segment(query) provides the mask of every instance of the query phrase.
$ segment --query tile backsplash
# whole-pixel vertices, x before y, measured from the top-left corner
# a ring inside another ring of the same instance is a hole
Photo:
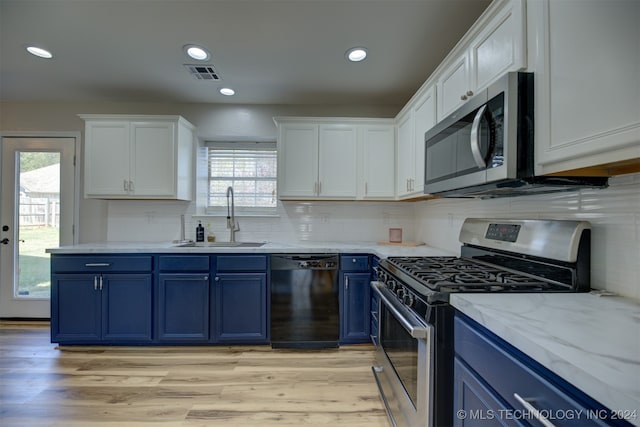
[[[465,218],[474,217],[553,219],[575,219],[589,221],[592,225],[592,249],[591,253],[592,275],[592,287],[607,290],[640,300],[640,173],[610,178],[610,186],[605,189],[584,189],[576,191],[534,196],[482,200],[470,199],[444,199],[421,202],[415,205],[416,232],[420,239],[430,245],[459,253],[458,233]]]
[[[238,240],[291,242],[304,241],[388,241],[388,228],[402,227],[406,236],[414,235],[414,215],[407,203],[397,202],[339,202],[335,201],[293,202],[278,202],[277,215],[272,217],[236,217],[240,224],[240,230],[236,235]],[[193,204],[182,202],[138,201],[110,201],[108,211],[107,241],[168,241],[180,238],[180,215],[185,214],[186,239],[195,239],[195,228],[199,220],[210,229],[219,241],[229,241],[229,232],[226,228],[226,216],[195,216]]]
[[[279,202],[277,217],[238,217],[241,229],[237,236],[239,240],[292,242],[301,241],[348,241],[356,242],[388,241],[388,228],[403,228],[403,241],[423,241],[430,245],[459,254],[458,234],[463,221],[468,217],[575,219],[590,221],[592,225],[592,286],[640,300],[640,173],[612,178],[608,189],[589,189],[544,195],[482,200],[470,199],[445,199],[424,201],[415,203],[399,202]],[[180,237],[180,215],[185,214],[186,238],[194,239],[198,219],[213,232],[219,241],[229,241],[225,217],[207,217],[195,216],[195,203],[164,201],[109,201],[108,206],[107,241],[171,241]]]

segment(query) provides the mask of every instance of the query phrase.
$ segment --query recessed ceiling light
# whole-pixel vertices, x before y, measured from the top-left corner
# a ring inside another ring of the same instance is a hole
[[[28,52],[34,55],[42,58],[49,59],[53,57],[52,53],[49,51],[45,49],[35,46],[27,46],[26,49]]]
[[[184,49],[188,56],[196,60],[201,61],[205,61],[210,59],[210,55],[208,51],[202,47],[195,45],[184,45]]]
[[[346,52],[346,56],[350,62],[359,62],[364,60],[367,56],[367,49],[363,47],[355,47],[350,49]]]
[[[219,92],[224,95],[227,96],[232,96],[236,93],[235,92],[233,89],[229,88],[221,88]]]

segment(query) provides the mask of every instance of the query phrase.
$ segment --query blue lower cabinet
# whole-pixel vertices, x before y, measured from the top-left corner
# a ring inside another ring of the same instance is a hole
[[[164,343],[203,343],[209,341],[209,298],[210,282],[208,273],[168,273],[159,275],[158,284],[157,337],[158,341]]]
[[[343,273],[340,278],[340,322],[341,326],[340,337],[340,342],[346,344],[370,342],[370,338],[371,322],[371,314],[370,273]]]
[[[457,314],[454,323],[454,347],[455,351],[454,374],[454,426],[461,427],[552,425],[559,427],[583,427],[632,426],[628,422],[611,418],[612,412],[526,355],[464,315]],[[550,424],[540,421],[538,417],[546,417]]]
[[[504,401],[491,390],[474,371],[468,368],[457,356],[454,360],[455,398],[456,406],[455,410],[454,425],[458,427],[505,427],[515,426],[520,427],[524,425],[514,417],[508,417],[509,413],[505,410],[507,407]]]
[[[112,254],[106,255],[81,255],[53,254],[51,258],[51,341],[63,344],[119,344],[148,343],[152,342],[153,316],[152,310],[153,266],[153,256]]]
[[[94,283],[96,278],[95,274],[53,274],[52,279],[51,308],[51,341],[63,344],[68,343],[95,343],[100,341],[102,332],[101,295]]]
[[[218,343],[231,343],[264,344],[269,343],[268,328],[268,311],[267,272],[243,273],[218,273],[214,280],[214,297],[212,301],[212,328],[214,332],[214,341]]]
[[[115,343],[128,342],[132,341],[142,343],[152,341],[152,274],[105,274],[103,278],[102,303],[102,340]]]
[[[113,274],[89,273],[87,274],[52,274],[51,321],[51,341],[63,344],[94,344],[103,343],[152,342],[152,274]]]

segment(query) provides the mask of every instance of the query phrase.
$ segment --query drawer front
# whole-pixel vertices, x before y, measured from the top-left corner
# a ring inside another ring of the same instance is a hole
[[[222,256],[217,256],[217,271],[266,271],[268,267],[267,256],[263,255],[250,255],[242,256],[238,255],[228,256],[224,255]]]
[[[148,272],[152,271],[152,257],[136,255],[129,256],[125,255],[111,256],[78,256],[52,255],[51,260],[52,273],[62,273],[67,272],[71,273],[82,272]]]
[[[524,406],[515,396],[516,394],[530,403],[538,410],[553,414],[563,413],[572,414],[587,414],[593,401],[584,394],[526,356],[478,330],[465,319],[457,316],[454,323],[455,353],[515,410],[525,410]],[[586,416],[573,419],[554,420],[557,426],[568,426],[583,427],[608,425],[600,419],[586,419]],[[555,386],[562,384],[562,388]]]
[[[370,268],[369,263],[369,256],[365,255],[360,255],[348,256],[344,255],[340,257],[340,265],[342,271],[369,271]]]
[[[206,255],[192,256],[194,255],[182,256],[178,255],[174,256],[164,255],[159,257],[159,270],[165,272],[209,272],[210,257]]]

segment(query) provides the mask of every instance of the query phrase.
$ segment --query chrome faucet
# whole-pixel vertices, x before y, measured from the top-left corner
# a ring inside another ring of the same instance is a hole
[[[226,193],[227,203],[227,228],[230,229],[230,242],[235,242],[235,233],[240,230],[239,224],[240,223],[236,222],[234,208],[234,198],[233,187],[229,186]],[[229,201],[231,196],[231,202]]]
[[[177,240],[173,240],[173,243],[189,243],[193,241],[189,239],[186,239],[185,232],[185,216],[183,213],[180,218],[180,238]]]

